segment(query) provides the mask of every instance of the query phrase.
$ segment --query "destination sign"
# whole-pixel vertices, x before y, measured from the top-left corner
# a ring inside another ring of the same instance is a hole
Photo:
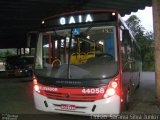
[[[116,20],[117,18],[117,17],[116,13],[112,12],[101,12],[103,13],[99,12],[97,12],[92,13],[81,13],[65,15],[57,17],[53,17],[46,19],[45,18],[42,22],[43,27],[50,27],[63,26],[67,25],[82,24],[82,23],[85,24],[89,23],[104,22],[111,22]]]
[[[61,25],[65,25],[65,24],[75,24],[75,23],[82,23],[82,22],[86,22],[87,23],[87,22],[93,22],[93,19],[92,16],[90,14],[87,14],[86,16],[78,15],[78,16],[70,16],[71,17],[65,18],[65,17],[62,17],[59,19],[59,22]],[[84,17],[84,18],[83,17]],[[83,19],[82,18],[83,18]]]

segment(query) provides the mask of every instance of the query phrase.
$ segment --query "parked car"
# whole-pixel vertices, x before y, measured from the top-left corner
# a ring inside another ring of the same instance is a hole
[[[6,58],[5,66],[7,75],[10,76],[18,76],[16,77],[21,76],[31,76],[32,74],[32,68],[34,60],[34,56],[28,56],[22,55],[24,56],[18,55],[16,56],[10,56]]]

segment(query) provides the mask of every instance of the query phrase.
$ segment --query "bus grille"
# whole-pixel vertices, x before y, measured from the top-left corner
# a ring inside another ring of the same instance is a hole
[[[97,97],[98,94],[75,94],[61,93],[53,92],[49,91],[45,91],[46,95],[47,98],[54,99],[62,100],[77,101],[95,101]]]

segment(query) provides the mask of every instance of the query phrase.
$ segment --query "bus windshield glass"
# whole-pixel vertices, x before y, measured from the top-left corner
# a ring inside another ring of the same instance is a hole
[[[38,76],[48,77],[52,78],[61,79],[103,79],[112,77],[117,74],[118,70],[118,64],[117,35],[116,31],[117,31],[115,26],[111,26],[103,25],[104,26],[80,27],[75,27],[57,30],[50,31],[42,33],[40,37],[39,36],[38,46],[42,46],[42,51],[41,49],[37,49],[37,53],[35,67],[35,74]]]

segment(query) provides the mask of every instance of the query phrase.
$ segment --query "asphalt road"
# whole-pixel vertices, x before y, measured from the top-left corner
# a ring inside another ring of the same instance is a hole
[[[98,119],[100,118],[91,117],[77,116],[61,114],[53,113],[48,113],[36,110],[34,106],[32,91],[32,82],[30,77],[24,78],[10,78],[6,77],[3,73],[0,73],[0,119],[5,120],[76,120],[85,120]],[[155,94],[155,81],[154,72],[143,72],[141,76],[141,81],[140,88],[136,90],[135,95],[134,93],[133,100],[131,106],[129,110],[123,113],[124,117],[123,115],[118,119],[140,119],[141,115],[141,114],[145,115],[155,115],[154,118],[158,120],[159,118],[160,120],[160,106],[156,105]],[[106,118],[101,118],[104,119]]]

